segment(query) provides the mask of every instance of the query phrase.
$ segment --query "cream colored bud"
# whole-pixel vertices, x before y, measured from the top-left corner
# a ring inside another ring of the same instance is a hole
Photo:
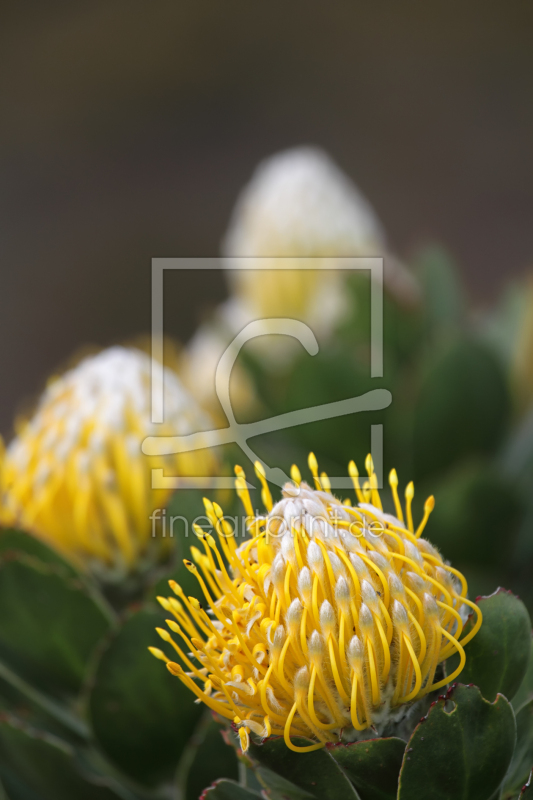
[[[378,597],[376,592],[372,585],[366,580],[363,580],[361,584],[361,590],[363,603],[370,607],[377,605],[378,601]]]
[[[369,551],[367,554],[368,556],[373,562],[382,572],[387,573],[390,569],[390,564],[386,557],[385,558],[382,554],[375,551]]]
[[[281,540],[281,551],[286,561],[297,571],[298,567],[295,549],[293,536],[292,532],[287,532],[289,533],[284,534]]]
[[[319,546],[313,541],[311,541],[308,547],[307,552],[307,558],[310,566],[313,572],[321,573],[324,568],[324,561],[322,552]]]
[[[328,600],[324,600],[320,608],[319,616],[321,628],[325,638],[327,640],[329,636],[335,634],[336,622],[335,613],[331,604]]]
[[[373,616],[368,606],[364,603],[362,603],[359,612],[359,623],[362,633],[368,633],[372,630],[373,626]]]
[[[308,649],[309,655],[311,659],[319,659],[323,658],[325,650],[324,642],[322,636],[316,629],[311,635],[309,639],[308,645]]]
[[[391,570],[388,576],[388,581],[390,589],[391,594],[394,599],[399,599],[403,600],[405,597],[405,589],[403,584],[400,578]]]
[[[308,667],[304,666],[297,671],[294,680],[294,686],[296,691],[306,691],[309,687],[310,679]]]
[[[350,560],[354,568],[359,579],[365,579],[370,580],[368,569],[361,558],[353,553],[350,553]]]
[[[409,624],[407,612],[403,604],[396,600],[394,600],[392,606],[392,619],[394,626],[402,630],[408,629]]]
[[[353,669],[357,669],[362,666],[364,659],[364,648],[358,636],[354,635],[349,642],[347,653],[350,665]]]
[[[346,576],[346,570],[341,560],[336,553],[330,551],[328,554],[329,560],[335,577],[341,575]]]
[[[300,594],[303,598],[305,602],[309,602],[307,601],[310,600],[312,592],[312,580],[310,571],[308,567],[303,567],[300,572],[298,576],[298,590]]]
[[[404,540],[405,553],[407,557],[408,557],[416,563],[422,566],[423,562],[422,556],[417,548],[413,543],[408,540]]]
[[[272,565],[271,572],[271,579],[273,583],[276,588],[283,586],[285,578],[286,566],[282,555],[278,554],[274,560]]]
[[[337,581],[335,588],[335,599],[339,606],[343,607],[350,603],[350,592],[348,583],[346,579],[342,576],[340,576]]]
[[[451,583],[451,577],[449,572],[441,567],[436,567],[435,573],[437,580],[446,587],[449,587]]]
[[[281,650],[283,646],[285,639],[285,630],[283,625],[278,625],[275,631],[274,636],[273,643],[272,647],[275,652]]]
[[[421,576],[416,573],[412,572],[407,572],[406,575],[407,580],[411,589],[417,593],[420,594],[428,590],[428,582],[424,580]]]
[[[295,598],[291,603],[287,611],[287,623],[290,628],[299,628],[303,612],[303,608],[301,603],[299,599]]]
[[[423,608],[425,616],[438,617],[439,615],[439,608],[434,597],[428,593],[423,594]]]

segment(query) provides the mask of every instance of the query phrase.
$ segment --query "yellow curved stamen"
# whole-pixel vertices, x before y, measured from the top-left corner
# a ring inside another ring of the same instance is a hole
[[[374,570],[378,576],[381,582],[383,588],[383,592],[384,596],[383,601],[387,608],[390,604],[390,593],[387,579],[386,578],[381,570],[369,557],[362,553],[359,553],[360,558],[367,564],[367,566]]]
[[[372,498],[372,504],[377,508],[382,511],[383,509],[380,496],[378,490],[378,483],[376,474],[373,472],[369,477],[370,484],[371,488]]]
[[[464,646],[466,644],[475,636],[479,629],[482,623],[483,619],[482,612],[478,605],[465,598],[462,598],[462,602],[469,606],[475,611],[477,615],[477,619],[475,624],[468,634],[461,639],[459,643]]]
[[[282,649],[278,662],[276,666],[276,673],[279,680],[283,687],[286,691],[290,697],[292,693],[292,687],[289,683],[285,677],[284,672],[284,663],[287,650],[290,644],[290,639],[291,638],[287,637]]]
[[[364,504],[365,500],[359,484],[359,474],[356,466],[354,461],[350,461],[348,467],[348,471],[353,483],[356,494],[359,502]]]
[[[369,636],[366,640],[366,647],[368,651],[368,661],[371,680],[372,701],[375,706],[379,705],[380,701],[380,692],[379,681],[377,673],[377,669],[373,644]]]
[[[430,496],[426,501],[424,507],[424,514],[423,518],[418,527],[415,534],[416,538],[420,538],[421,535],[426,525],[430,515],[434,508],[435,502],[434,497]]]
[[[326,473],[324,471],[320,473],[320,480],[322,488],[324,491],[329,492],[331,491],[331,484],[329,479]]]
[[[316,727],[322,730],[332,730],[338,727],[338,723],[336,721],[332,723],[322,723],[317,716],[314,707],[314,694],[316,678],[318,676],[318,672],[314,664],[311,671],[311,677],[308,694],[308,712],[311,719]]]
[[[355,729],[360,731],[364,730],[368,727],[366,719],[364,723],[360,723],[358,719],[357,712],[357,699],[358,679],[356,674],[354,670],[352,681],[351,698],[350,713],[352,724]]]
[[[414,495],[414,485],[412,481],[407,485],[405,492],[406,506],[406,511],[407,525],[410,532],[414,534],[414,529],[412,513],[412,502]]]
[[[383,652],[384,658],[384,664],[383,668],[382,677],[383,683],[387,680],[389,673],[391,665],[391,660],[390,656],[389,643],[385,634],[380,620],[376,616],[374,619],[382,645]]]
[[[424,552],[422,557],[433,564],[438,566],[454,575],[459,578],[462,587],[461,592],[461,597],[465,597],[467,593],[468,589],[467,581],[460,571],[454,568],[449,565],[444,563],[434,556],[431,555]]]
[[[422,628],[412,613],[407,609],[406,609],[408,617],[415,629],[419,639],[420,645],[420,651],[418,659],[419,664],[422,664],[426,654],[427,648],[427,642]]]
[[[422,624],[424,617],[423,608],[422,603],[420,599],[416,594],[416,593],[406,586],[405,589],[406,594],[412,599],[416,606],[418,612],[419,620]]]
[[[389,474],[389,482],[391,489],[397,517],[399,521],[403,523],[403,512],[400,500],[398,494],[398,479],[396,470],[392,469]]]
[[[288,748],[295,752],[302,753],[315,751],[324,747],[324,743],[319,743],[307,746],[298,746],[293,744],[290,737],[290,728],[297,709],[297,704],[295,702],[287,718],[284,729],[284,740]]]
[[[167,666],[170,672],[181,680],[201,701],[215,712],[228,719],[233,720],[235,713],[232,709],[226,707],[220,702],[207,695],[199,689],[192,679],[187,678],[187,677],[179,665],[169,662]],[[171,667],[176,667],[182,672],[179,672]]]
[[[321,490],[322,488],[318,474],[318,463],[314,454],[315,453],[310,452],[308,458],[308,465],[313,477],[316,490]]]
[[[261,498],[264,505],[268,512],[272,511],[273,503],[271,493],[267,482],[264,468],[260,461],[255,461],[254,466],[255,472],[262,485]]]
[[[220,587],[216,585],[212,575],[209,569],[209,565],[204,562],[204,556],[196,547],[192,546],[191,549],[191,554],[195,563],[199,566],[206,581],[213,594],[218,601],[223,594],[223,590],[221,591]]]
[[[233,468],[237,477],[236,478],[235,483],[237,494],[242,503],[248,517],[254,517],[254,512],[246,482],[246,477],[243,469],[237,465]]]
[[[265,714],[275,721],[279,722],[283,726],[285,723],[285,718],[275,712],[269,707],[266,694],[272,672],[274,668],[273,662],[269,667],[265,676],[260,682],[259,689],[260,701]]]
[[[387,629],[386,638],[389,646],[391,642],[393,637],[393,626],[392,621],[386,606],[384,602],[379,598],[378,604],[382,614],[384,618]]]
[[[328,639],[328,648],[333,676],[335,685],[339,694],[345,703],[349,704],[349,698],[345,690],[339,673],[335,651],[335,648],[332,635]]]
[[[414,668],[416,678],[413,690],[406,696],[399,699],[398,703],[403,703],[408,702],[416,696],[420,690],[422,681],[422,677],[419,663],[411,643],[408,636],[404,632],[403,638],[409,654],[413,668]]]
[[[450,675],[429,687],[428,692],[436,690],[447,684],[452,683],[455,678],[460,674],[466,662],[466,658],[464,650],[460,643],[450,634],[446,630],[441,627],[441,634],[448,638],[459,654],[460,658],[460,663],[456,670]]]
[[[295,484],[295,485],[299,487],[302,481],[302,479],[300,471],[297,466],[298,465],[293,464],[291,467],[290,474],[291,479]]]

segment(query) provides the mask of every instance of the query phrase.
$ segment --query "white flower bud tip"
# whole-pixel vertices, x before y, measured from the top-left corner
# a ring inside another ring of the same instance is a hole
[[[354,635],[351,639],[349,643],[348,650],[348,659],[351,667],[354,668],[361,666],[364,658],[364,649],[362,644],[358,636]]]
[[[350,594],[348,582],[343,576],[338,578],[335,588],[335,598],[337,603],[341,606],[350,602]]]
[[[377,604],[378,598],[375,590],[371,584],[366,580],[362,580],[361,587],[362,599],[365,604],[369,606]]]
[[[316,629],[311,635],[308,644],[309,657],[314,658],[322,658],[324,654],[325,649],[323,639],[320,633]]]
[[[287,611],[287,621],[289,626],[298,625],[300,624],[301,619],[303,612],[302,604],[298,598],[295,598],[291,603]]]
[[[439,608],[436,602],[434,597],[428,593],[423,594],[423,604],[424,614],[427,616],[431,616],[435,617],[439,615]]]
[[[308,547],[307,554],[308,561],[311,567],[315,571],[320,571],[323,567],[323,556],[322,552],[320,548],[315,542],[311,541]]]
[[[359,612],[359,624],[362,632],[368,632],[368,630],[372,628],[373,624],[373,616],[370,610],[366,604],[362,602]]]
[[[392,619],[395,626],[399,628],[404,628],[408,627],[408,618],[406,610],[404,606],[398,600],[394,600],[392,607]]]
[[[308,567],[303,567],[300,572],[298,576],[298,588],[299,592],[304,598],[312,592],[312,580],[310,571]]]
[[[325,637],[327,638],[330,634],[334,634],[336,625],[335,613],[332,606],[328,600],[324,600],[320,608],[319,616],[322,629]]]

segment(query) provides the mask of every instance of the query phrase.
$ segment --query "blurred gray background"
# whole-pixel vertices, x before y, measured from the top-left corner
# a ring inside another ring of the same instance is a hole
[[[492,302],[509,276],[522,274],[533,262],[533,4],[524,2],[354,2],[191,0],[60,2],[21,1],[3,9],[0,30],[0,431],[9,432],[14,412],[40,388],[46,376],[85,343],[105,345],[149,329],[150,258],[154,256],[216,255],[236,195],[259,160],[277,150],[305,142],[324,146],[368,196],[388,231],[392,246],[405,258],[426,240],[442,240],[459,261],[472,298],[480,304]],[[222,275],[181,273],[173,279],[168,331],[186,341],[206,309],[225,295]]]

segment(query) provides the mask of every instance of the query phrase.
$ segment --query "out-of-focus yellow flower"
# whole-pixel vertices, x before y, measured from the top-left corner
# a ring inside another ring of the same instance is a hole
[[[179,374],[186,388],[204,409],[219,423],[226,425],[227,421],[215,389],[215,380],[216,370],[221,357],[237,331],[231,334],[228,326],[216,315],[215,318],[202,324],[197,330],[181,353],[179,361]],[[239,418],[249,416],[250,412],[259,408],[260,405],[251,378],[238,361],[232,369],[230,380],[231,403],[234,411]]]
[[[317,336],[330,330],[346,310],[343,276],[334,270],[311,271],[307,269],[294,269],[294,262],[287,261],[287,268],[278,270],[268,269],[269,259],[283,265],[283,258],[299,257],[310,260],[301,267],[320,267],[324,258],[333,259],[338,257],[369,256],[385,256],[385,286],[402,302],[411,303],[418,299],[419,291],[413,276],[388,253],[384,230],[373,209],[355,185],[336,165],[324,151],[314,147],[298,147],[275,155],[261,163],[238,199],[223,246],[228,267],[237,266],[241,257],[262,257],[261,270],[250,269],[230,271],[236,302],[232,314],[248,315],[255,319],[266,317],[289,317],[309,322]]]
[[[444,562],[437,550],[421,536],[435,501],[427,499],[423,518],[416,529],[412,517],[413,483],[405,488],[405,513],[398,496],[398,480],[394,469],[389,478],[397,515],[384,514],[371,457],[366,462],[368,477],[361,487],[355,463],[348,465],[359,505],[334,498],[325,472],[319,475],[316,460],[311,453],[309,460],[315,489],[303,482],[296,466],[291,470],[292,483],[285,484],[282,499],[274,505],[262,466],[255,464],[267,513],[255,516],[242,470],[236,467],[236,488],[244,506],[251,537],[240,544],[218,505],[205,501],[208,517],[218,534],[219,541],[195,528],[204,549],[192,548],[193,562],[183,562],[199,581],[209,612],[194,598],[186,597],[178,583],[169,582],[177,597],[158,599],[173,618],[166,621],[176,641],[166,629],[157,629],[162,639],[172,645],[181,662],[171,661],[159,648],[149,648],[207,707],[236,723],[244,750],[248,745],[250,731],[262,737],[282,734],[288,747],[296,751],[314,750],[329,742],[367,737],[370,726],[378,731],[403,715],[401,707],[453,681],[465,666],[464,646],[481,626],[481,610],[467,598],[467,584],[462,574]],[[435,677],[439,663],[458,652],[460,665],[446,678]],[[463,636],[463,624],[471,608],[477,615],[472,631]],[[303,747],[291,742],[293,736],[306,736],[316,742]]]
[[[149,435],[184,435],[211,427],[210,422],[184,388],[174,372],[164,367],[164,390],[165,424],[155,425],[151,423],[151,358],[139,349],[115,346],[85,359],[59,377],[53,378],[44,392],[32,417],[20,423],[18,433],[6,450],[1,471],[0,519],[3,524],[20,526],[46,541],[80,566],[109,577],[140,569],[159,557],[167,540],[152,536],[151,512],[156,508],[164,508],[171,492],[151,489],[151,469],[164,467],[167,474],[193,476],[211,474],[215,461],[207,450],[166,457],[147,457],[141,453],[142,440]]]

